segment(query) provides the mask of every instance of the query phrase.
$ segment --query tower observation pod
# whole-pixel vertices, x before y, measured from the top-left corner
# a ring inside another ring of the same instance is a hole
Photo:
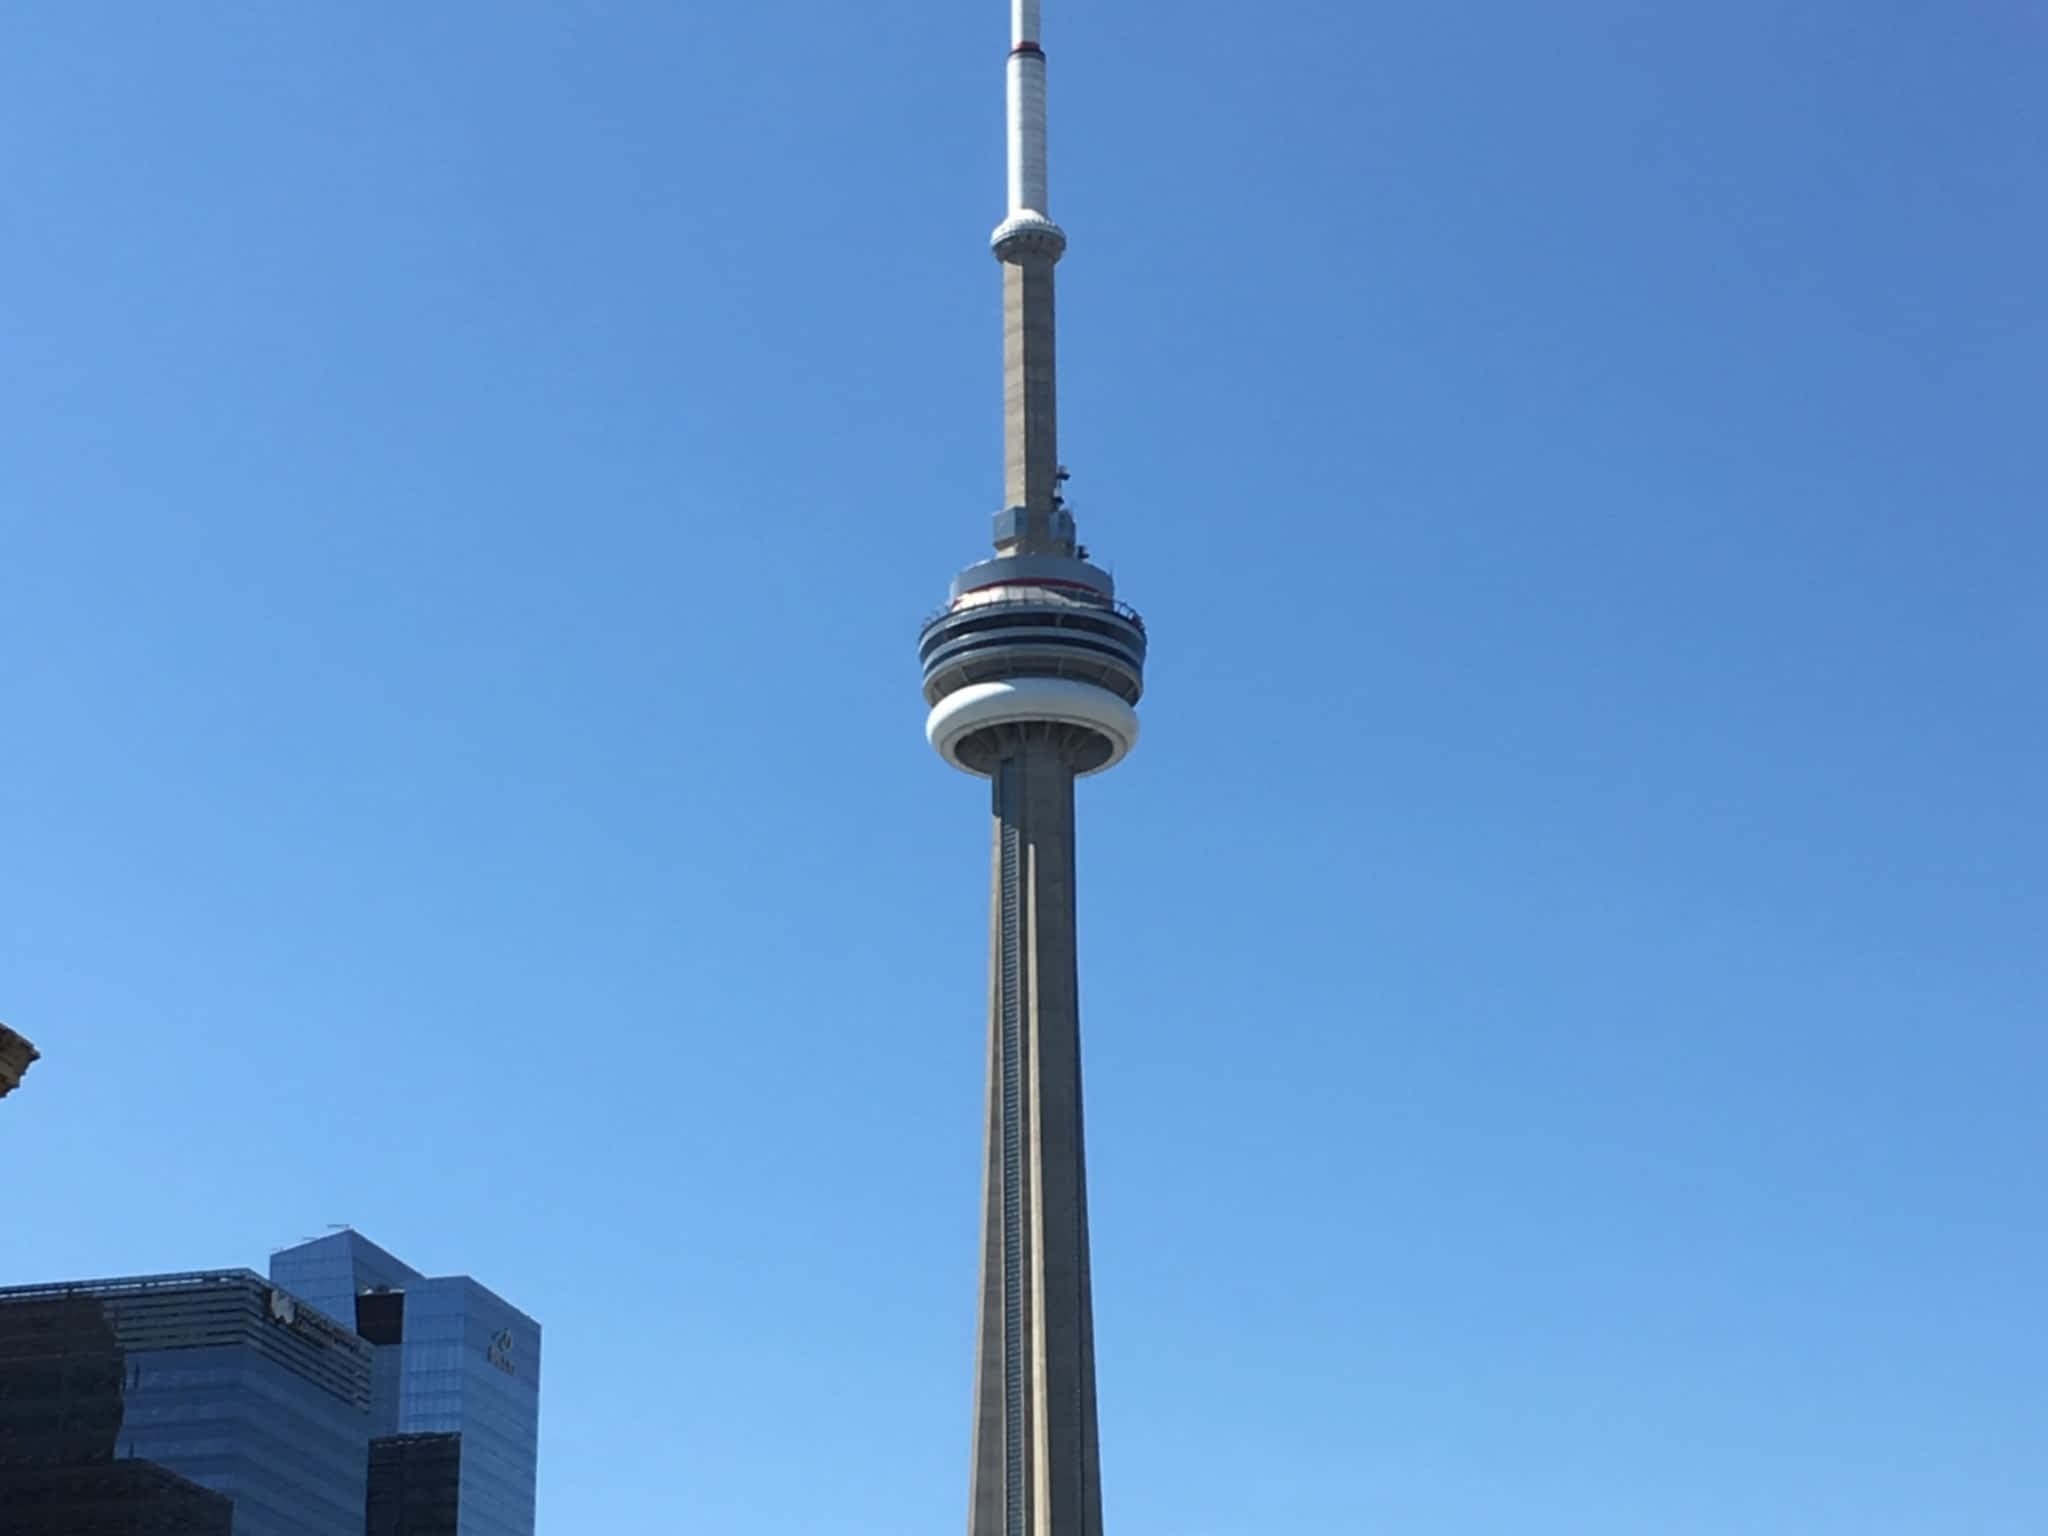
[[[946,762],[993,779],[1005,745],[1029,726],[1032,739],[1062,742],[1075,774],[1097,773],[1121,760],[1136,742],[1146,643],[1144,626],[1135,610],[1116,600],[1113,579],[1080,555],[1073,515],[1064,502],[1057,442],[1054,271],[1068,244],[1064,231],[1049,217],[1046,58],[1040,39],[1040,0],[1012,0],[1012,44],[1008,62],[1009,209],[991,239],[1004,281],[1006,506],[994,518],[995,557],[971,566],[953,580],[946,607],[927,622],[920,641],[930,741]]]
[[[1147,642],[1144,624],[1078,544],[1057,450],[1054,274],[1068,241],[1048,212],[1046,56],[1041,41],[1039,0],[1013,0],[1008,66],[1008,209],[991,240],[1003,276],[1006,503],[994,516],[994,555],[961,571],[919,638],[929,741],[949,765],[990,781],[992,802],[991,968],[981,1274],[972,1422],[969,1536],[1101,1536],[1102,1521],[1083,1129],[1076,950],[1074,781],[1117,765],[1136,744]]]

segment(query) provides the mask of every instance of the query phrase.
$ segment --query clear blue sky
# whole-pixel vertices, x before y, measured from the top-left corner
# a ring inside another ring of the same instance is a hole
[[[1144,746],[1082,795],[1084,969],[1108,1515],[1116,1536],[2037,1536],[2048,1527],[2048,720],[2048,194],[2048,20],[2027,0],[1389,5],[1051,0],[1056,210],[1075,240],[1063,273],[1064,445],[1084,533],[1153,624]],[[545,1321],[544,1536],[952,1532],[964,1521],[984,1005],[986,797],[926,749],[912,642],[952,571],[982,550],[999,480],[1000,0],[291,5],[74,0],[16,7],[0,57],[1,1008],[48,1056],[0,1113],[0,1282],[239,1263],[346,1220],[426,1269],[470,1271]]]

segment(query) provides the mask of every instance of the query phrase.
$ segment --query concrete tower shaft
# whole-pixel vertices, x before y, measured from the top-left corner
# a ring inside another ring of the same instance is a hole
[[[1076,733],[1060,725],[1025,725],[1005,731],[993,774],[993,856],[988,1104],[981,1283],[971,1470],[969,1536],[1100,1536],[1102,1525],[1078,1018],[1073,791]]]

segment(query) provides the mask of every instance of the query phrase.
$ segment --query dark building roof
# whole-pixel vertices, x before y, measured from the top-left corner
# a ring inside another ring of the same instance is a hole
[[[156,1464],[137,1460],[109,1460],[63,1467],[0,1468],[0,1527],[11,1536],[232,1536],[233,1504],[227,1496],[204,1488]]]

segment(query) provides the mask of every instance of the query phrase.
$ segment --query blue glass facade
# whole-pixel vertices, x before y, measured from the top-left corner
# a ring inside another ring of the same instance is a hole
[[[271,1280],[321,1310],[347,1320],[370,1344],[373,1357],[370,1413],[373,1437],[459,1436],[459,1511],[456,1536],[533,1536],[537,1459],[541,1337],[540,1324],[469,1277],[427,1277],[356,1232],[342,1231],[273,1255]]]
[[[0,1458],[71,1473],[116,1462],[152,1465],[231,1501],[233,1536],[362,1536],[371,1430],[371,1349],[353,1333],[254,1274],[244,1271],[0,1290],[0,1335],[10,1342],[0,1361],[0,1394],[22,1409],[22,1424],[63,1423],[68,1406],[19,1399],[53,1380],[68,1397],[63,1373],[85,1359],[95,1363],[90,1443],[23,1439]]]

